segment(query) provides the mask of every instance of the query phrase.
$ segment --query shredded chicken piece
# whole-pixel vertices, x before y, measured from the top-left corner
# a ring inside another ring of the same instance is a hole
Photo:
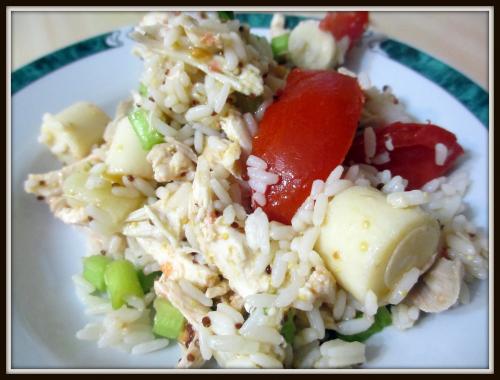
[[[241,230],[222,224],[215,216],[213,207],[212,192],[210,184],[211,175],[209,163],[203,156],[199,159],[193,185],[193,193],[189,210],[190,228],[195,236],[201,252],[206,262],[217,267],[223,276],[228,280],[230,287],[243,297],[262,292],[267,292],[270,287],[270,276],[264,273],[256,273],[254,269],[258,257],[246,243],[245,235]]]
[[[221,118],[221,127],[231,141],[236,142],[240,145],[244,153],[250,154],[252,147],[252,139],[246,126],[244,121],[241,116],[233,114],[227,117]]]
[[[317,266],[311,274],[304,287],[312,292],[316,296],[318,300],[321,300],[325,302],[330,302],[334,298],[335,292],[335,284],[336,282],[331,273],[325,268],[321,266]]]
[[[241,155],[241,151],[240,144],[236,141],[230,142],[232,141],[215,136],[210,136],[207,140],[207,145],[203,152],[203,157],[205,157],[211,167],[214,167],[219,164],[221,165],[236,178],[241,179],[242,168],[239,159]]]
[[[51,197],[62,195],[62,186],[64,181],[68,176],[86,166],[87,165],[93,165],[100,161],[100,157],[94,153],[84,159],[67,166],[62,167],[61,169],[41,174],[30,174],[24,184],[25,191],[32,194],[43,197],[47,199]]]
[[[192,195],[189,210],[190,219],[197,223],[201,222],[208,215],[210,215],[213,210],[212,194],[209,183],[210,179],[210,167],[208,162],[202,155],[198,160],[198,166],[197,164],[192,190]]]
[[[464,275],[464,268],[462,263],[458,260],[451,260],[441,257],[419,281],[415,287],[411,291],[407,298],[409,302],[416,306],[422,311],[430,313],[436,313],[444,311],[448,309],[457,303],[460,293],[460,289]]]
[[[86,158],[57,170],[41,174],[30,174],[24,185],[26,192],[34,194],[38,196],[40,200],[44,200],[48,204],[51,211],[56,217],[65,223],[85,225],[91,222],[83,206],[78,207],[71,206],[67,203],[66,199],[63,195],[63,184],[65,179],[73,173],[80,170],[87,165],[93,165],[101,161],[101,157],[97,154],[91,154]]]
[[[186,145],[166,136],[167,143],[158,144],[154,146],[147,156],[147,160],[152,164],[154,173],[154,178],[158,183],[167,182],[180,179],[189,172],[194,170],[195,164],[197,160],[196,154]]]
[[[220,281],[217,271],[205,265],[199,263],[188,253],[183,252],[182,248],[176,249],[170,246],[162,236],[158,237],[140,237],[134,236],[141,247],[146,253],[150,255],[160,264],[162,271],[167,278],[172,281],[176,281],[181,279],[185,279],[200,287],[212,287],[217,285]],[[131,229],[128,225],[124,230],[124,235],[132,237]]]
[[[59,219],[68,224],[74,224],[85,225],[89,223],[90,221],[89,217],[84,207],[73,207],[68,204],[63,196],[55,196],[47,199],[47,202],[52,213]]]
[[[173,305],[173,306],[179,310],[191,325],[195,326],[201,323],[202,318],[207,315],[210,310],[210,308],[195,301],[190,297],[186,297],[186,296],[176,281],[171,280],[166,275],[162,275],[159,280],[155,282],[154,286],[156,294],[159,296],[167,298]]]

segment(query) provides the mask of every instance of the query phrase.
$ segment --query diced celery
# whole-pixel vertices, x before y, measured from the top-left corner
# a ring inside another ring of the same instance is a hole
[[[128,116],[130,122],[135,132],[139,139],[144,150],[150,150],[155,145],[160,143],[164,141],[164,137],[159,132],[152,128],[149,122],[147,112],[143,109],[134,109]]]
[[[139,280],[141,284],[142,288],[144,292],[145,293],[149,292],[153,286],[155,280],[156,280],[161,276],[162,272],[160,271],[153,272],[147,275],[145,275],[143,271],[139,269],[138,274]]]
[[[139,85],[139,94],[144,97],[146,97],[148,94],[147,88],[145,84],[141,82]]]
[[[386,307],[380,307],[377,312],[375,316],[375,320],[371,327],[364,331],[356,334],[350,335],[344,335],[338,334],[338,338],[350,342],[356,341],[363,342],[376,333],[380,332],[386,327],[392,325],[392,319],[391,314]]]
[[[95,287],[98,291],[103,292],[106,290],[106,287],[104,279],[104,273],[107,266],[112,260],[108,257],[100,255],[92,255],[94,256],[85,257],[83,261],[83,277]]]
[[[117,309],[126,303],[126,298],[130,296],[136,296],[142,298],[144,295],[135,267],[130,261],[122,259],[111,262],[107,267],[104,274],[104,278],[107,290],[110,297],[113,309]]]
[[[271,40],[271,46],[273,53],[274,57],[279,57],[287,53],[288,49],[289,33],[288,33],[275,37]]]
[[[232,20],[235,18],[234,13],[233,11],[219,11],[217,12],[220,20],[224,22],[225,21]]]
[[[294,322],[295,310],[291,309],[288,313],[286,317],[286,319],[282,326],[281,330],[281,334],[285,339],[285,340],[288,344],[293,345],[294,340],[296,332],[296,327]]]
[[[157,297],[153,304],[156,311],[154,319],[153,332],[158,335],[173,339],[177,339],[181,332],[183,331],[185,320],[183,316],[167,299]]]

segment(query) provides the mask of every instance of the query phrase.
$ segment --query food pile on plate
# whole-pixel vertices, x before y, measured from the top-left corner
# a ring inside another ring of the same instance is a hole
[[[454,134],[436,125],[415,121],[388,87],[374,88],[364,74],[358,76],[341,66],[369,24],[367,12],[329,12],[323,20],[301,21],[292,31],[286,29],[282,14],[274,15],[270,40],[255,35],[230,12],[148,13],[131,35],[138,43],[133,53],[145,63],[140,83],[110,119],[97,105],[80,102],[54,115],[44,114],[40,140],[64,163],[61,169],[43,174],[31,174],[24,185],[27,191],[46,201],[56,218],[78,227],[88,235],[88,255],[83,258],[83,272],[72,277],[91,320],[76,337],[139,354],[160,350],[176,340],[182,349],[180,368],[197,368],[213,357],[222,368],[333,368],[357,366],[365,362],[365,341],[391,324],[402,330],[412,327],[423,313],[439,313],[469,300],[468,283],[475,278],[486,279],[488,260],[487,238],[468,220],[464,196],[470,183],[466,172],[452,171],[455,162],[465,154]]]

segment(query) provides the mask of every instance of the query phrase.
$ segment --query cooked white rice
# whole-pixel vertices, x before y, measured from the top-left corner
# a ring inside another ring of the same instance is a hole
[[[443,166],[447,158],[448,153],[448,149],[445,145],[441,143],[437,143],[435,146],[435,164],[439,166]]]

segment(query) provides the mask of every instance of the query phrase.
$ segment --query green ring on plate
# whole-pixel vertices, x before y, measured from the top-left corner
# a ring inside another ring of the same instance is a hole
[[[20,90],[50,73],[64,66],[91,55],[113,48],[107,39],[114,33],[105,33],[76,43],[55,51],[36,60],[14,71],[11,75],[11,94],[13,95]]]
[[[488,129],[489,117],[489,94],[483,89],[463,74],[437,59],[410,46],[388,38],[380,43],[380,48],[392,59],[412,69],[447,91],[459,101],[480,120],[483,125]],[[106,33],[68,46],[36,60],[14,71],[11,75],[11,94],[13,95],[28,85],[50,73],[66,65],[91,55],[111,49],[120,45],[111,42],[112,33]],[[265,28],[269,27],[273,14],[265,13],[241,13],[236,15],[237,19],[255,28]],[[298,16],[286,16],[286,28],[292,28],[306,18]]]
[[[392,59],[414,70],[444,89],[452,95],[480,120],[485,127],[488,128],[489,122],[489,95],[486,91],[460,72],[437,59],[429,55],[403,43],[390,39],[386,39],[380,43],[380,48]]]

